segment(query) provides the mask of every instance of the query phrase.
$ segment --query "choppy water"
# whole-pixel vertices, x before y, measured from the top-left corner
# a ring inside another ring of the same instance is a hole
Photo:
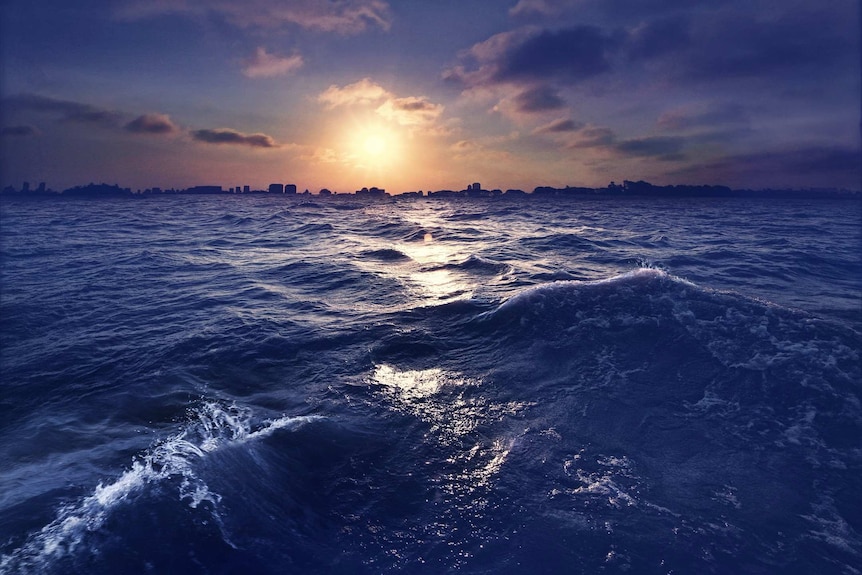
[[[862,568],[862,335],[862,259],[859,203],[719,200],[470,201],[400,200],[367,204],[348,199],[166,197],[135,200],[25,202],[4,199],[0,207],[2,282],[0,322],[0,573],[859,573]]]

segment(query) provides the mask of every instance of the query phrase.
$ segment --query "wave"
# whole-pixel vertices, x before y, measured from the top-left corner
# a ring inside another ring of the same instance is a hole
[[[382,249],[368,250],[361,253],[361,257],[387,262],[394,262],[411,260],[409,259],[411,258],[399,250],[390,248],[386,248]]]
[[[214,402],[205,402],[199,407],[190,411],[190,420],[178,433],[160,442],[133,460],[131,467],[111,482],[98,484],[90,495],[60,508],[55,519],[37,532],[29,536],[22,546],[7,555],[0,556],[0,572],[17,573],[43,572],[51,569],[55,563],[71,557],[80,550],[86,550],[86,540],[104,527],[115,510],[139,496],[149,487],[162,484],[169,484],[176,489],[176,499],[192,509],[207,507],[212,520],[220,524],[218,509],[221,496],[210,489],[197,473],[196,468],[213,453],[228,447],[265,438],[280,430],[292,431],[323,418],[319,416],[286,416],[254,424],[251,410],[233,405],[227,406]]]
[[[465,271],[480,274],[488,274],[495,275],[507,273],[513,269],[506,263],[498,262],[475,255],[471,255],[465,260],[455,263],[448,263],[438,267],[432,268],[432,270],[444,269],[449,270]]]
[[[597,281],[560,281],[529,288],[459,325],[441,316],[439,320],[457,328],[448,338],[459,342],[465,358],[452,351],[448,363],[435,358],[435,367],[446,366],[467,376],[483,375],[485,393],[493,391],[495,402],[529,401],[521,427],[531,429],[523,451],[508,455],[509,473],[499,480],[512,490],[519,482],[554,498],[534,502],[567,514],[565,506],[587,506],[588,516],[631,505],[632,522],[643,520],[650,530],[676,516],[689,523],[696,517],[722,516],[744,531],[775,521],[802,539],[822,545],[810,556],[838,554],[847,565],[862,556],[862,539],[848,525],[859,519],[852,486],[860,486],[856,473],[861,463],[857,438],[862,436],[862,413],[858,389],[862,336],[846,326],[735,292],[712,290],[657,269],[639,269]],[[768,563],[787,564],[780,542],[769,539],[745,547]],[[589,468],[587,458],[570,458],[585,446],[595,461],[612,456],[630,463],[609,473]],[[550,474],[544,461],[572,462],[572,470]],[[726,546],[743,545],[729,532],[708,535]],[[692,540],[707,540],[708,520],[689,534]],[[829,508],[812,503],[826,498],[835,502]]]
[[[815,318],[803,312],[734,292],[708,289],[659,269],[641,268],[611,278],[589,281],[559,281],[529,288],[508,299],[491,311],[481,314],[479,319],[504,329],[514,322],[518,327],[518,333],[531,329],[542,332],[542,339],[557,338],[562,341],[583,335],[596,339],[601,330],[636,330],[640,327],[659,331],[663,339],[674,337],[696,341],[724,366],[760,369],[789,361],[821,363],[818,372],[841,365],[850,370],[859,357],[851,342],[858,341],[859,334],[848,328]]]

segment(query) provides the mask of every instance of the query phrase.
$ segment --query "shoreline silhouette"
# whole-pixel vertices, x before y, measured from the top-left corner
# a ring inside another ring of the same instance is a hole
[[[27,198],[134,198],[181,195],[197,196],[230,195],[234,196],[337,197],[349,197],[369,199],[422,197],[431,198],[618,198],[626,197],[683,198],[707,197],[712,198],[821,199],[862,199],[862,191],[836,188],[811,188],[797,189],[777,188],[755,189],[736,189],[721,185],[655,185],[645,181],[634,181],[624,180],[622,184],[611,182],[607,187],[599,188],[566,186],[561,188],[540,185],[529,192],[519,189],[485,189],[477,182],[459,190],[408,191],[392,194],[381,188],[373,187],[364,187],[353,192],[338,192],[323,188],[314,194],[307,189],[299,193],[295,184],[271,183],[267,189],[252,189],[249,185],[226,188],[216,185],[200,185],[187,188],[173,188],[163,189],[158,187],[135,190],[115,184],[92,183],[56,191],[41,183],[34,189],[25,181],[19,190],[10,185],[0,191],[0,197]]]

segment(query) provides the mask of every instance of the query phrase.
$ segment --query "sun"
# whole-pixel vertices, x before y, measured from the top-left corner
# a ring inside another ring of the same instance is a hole
[[[392,128],[384,124],[369,123],[354,126],[348,138],[349,154],[356,166],[373,170],[381,170],[391,168],[400,163],[403,156],[403,142],[401,136]]]
[[[371,157],[377,158],[387,152],[387,142],[385,138],[379,134],[375,133],[371,133],[366,137],[362,143],[362,147],[365,155]]]

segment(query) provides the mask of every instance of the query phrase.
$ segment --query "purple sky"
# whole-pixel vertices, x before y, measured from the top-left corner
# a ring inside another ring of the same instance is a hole
[[[301,189],[347,191],[374,184],[393,192],[464,187],[475,180],[487,187],[532,189],[536,185],[606,186],[611,180],[645,179],[657,184],[722,184],[738,187],[860,187],[860,17],[858,0],[706,0],[392,0],[6,0],[2,7],[2,186],[44,181],[55,190],[91,182],[117,183],[136,189],[204,184],[265,186],[271,182],[293,182]]]

